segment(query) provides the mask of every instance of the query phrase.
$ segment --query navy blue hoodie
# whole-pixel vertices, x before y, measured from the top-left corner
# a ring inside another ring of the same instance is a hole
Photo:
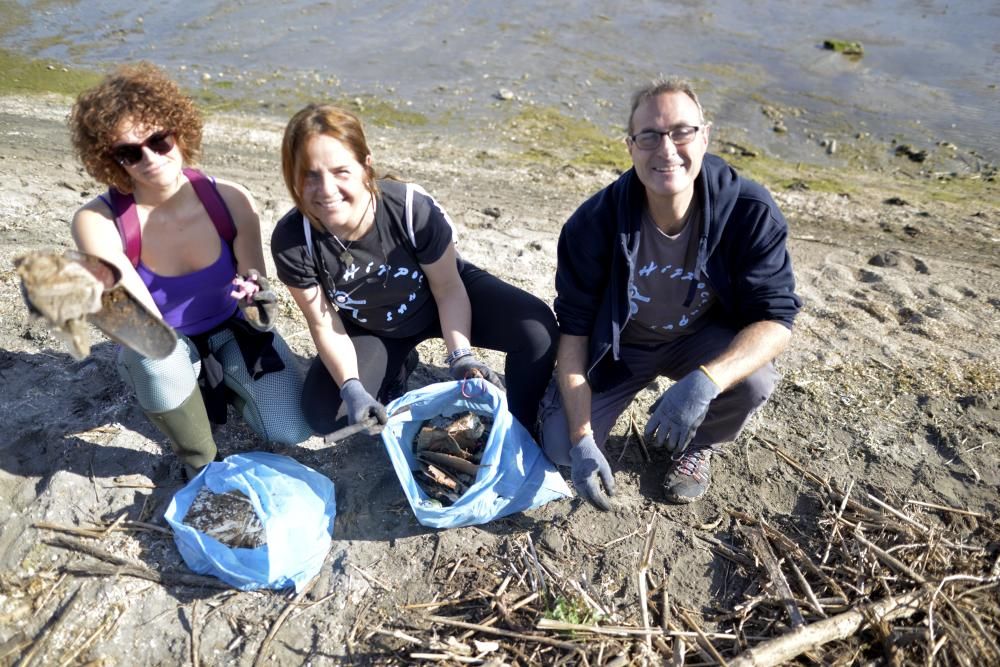
[[[718,298],[711,315],[738,329],[759,321],[776,321],[790,328],[802,304],[795,292],[791,261],[786,249],[787,223],[767,190],[755,182],[740,177],[723,159],[707,153],[695,184],[703,210],[695,272],[713,288]],[[555,308],[561,334],[589,337],[588,379],[594,391],[603,391],[623,381],[630,371],[618,362],[620,335],[629,318],[628,288],[640,239],[642,213],[646,205],[645,188],[632,168],[613,183],[594,195],[578,208],[564,226],[559,237]]]

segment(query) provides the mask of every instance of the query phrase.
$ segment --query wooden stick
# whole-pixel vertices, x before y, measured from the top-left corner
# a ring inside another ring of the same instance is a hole
[[[703,648],[703,650],[710,654],[711,658],[723,667],[727,667],[727,662],[721,655],[710,641],[708,636],[702,631],[700,627],[682,608],[677,608],[681,617],[698,635],[698,640],[697,644]]]
[[[106,618],[89,636],[79,647],[74,649],[59,662],[59,667],[69,667],[75,663],[77,657],[84,651],[102,634],[107,630],[115,625],[113,623],[109,623]],[[119,611],[119,617],[124,611]]]
[[[831,530],[823,556],[820,562],[824,564],[827,562],[834,540],[839,533],[840,524],[844,510],[845,510],[853,489],[854,481],[852,478],[848,483],[848,487],[835,517],[833,526]]]
[[[104,537],[103,531],[60,525],[42,521],[32,523],[33,527],[45,530],[49,530],[98,539]]]
[[[697,638],[703,636],[709,639],[730,640],[738,639],[738,635],[730,633],[700,633],[693,631],[670,630],[666,631],[656,627],[645,628],[615,625],[607,625],[603,626],[571,623],[547,618],[540,618],[535,625],[536,629],[545,630],[580,632],[585,632],[593,634],[623,637],[639,636],[659,636],[685,638]]]
[[[786,579],[780,568],[778,561],[763,531],[759,528],[752,529],[743,527],[741,531],[748,539],[754,551],[760,559],[768,573],[775,588],[786,608],[793,631],[803,626],[805,622]]]
[[[298,594],[288,603],[272,625],[261,644],[253,663],[253,667],[258,667],[265,660],[264,656],[269,645],[276,635],[284,622],[295,609],[300,601],[310,592],[320,578],[319,576],[314,576]],[[324,559],[324,567],[326,563],[326,559]],[[326,558],[329,558],[329,551]]]
[[[867,604],[844,613],[803,627],[797,632],[763,642],[741,653],[729,663],[730,667],[771,667],[789,662],[798,656],[831,641],[847,638],[865,627],[868,623],[868,617],[887,621],[911,616],[920,610],[919,602],[928,594],[922,590],[901,596]]]
[[[746,568],[750,568],[754,566],[753,561],[735,550],[715,537],[698,533],[694,533],[694,537],[706,542],[711,545],[711,549],[716,553]]]
[[[183,573],[162,573],[143,566],[115,565],[100,563],[87,563],[87,564],[63,566],[60,571],[77,576],[129,576],[154,582],[164,586],[185,586],[211,588],[226,590],[231,590],[231,586],[222,581],[212,577]]]
[[[583,658],[585,664],[589,664],[586,660],[586,655],[582,649],[574,644],[557,640],[542,636],[524,634],[461,621],[445,617],[431,615],[426,618],[432,622],[459,628],[476,630],[485,634],[489,634],[539,643],[558,648],[575,652]]]
[[[644,441],[644,436],[639,430],[637,423],[634,416],[634,410],[630,410],[630,429],[635,436],[642,450],[644,458],[647,462],[651,461],[651,457]]]
[[[790,560],[787,562],[792,569],[801,588],[808,601],[816,614],[823,618],[827,618],[827,616],[815,595],[811,587],[800,569],[794,561]]]
[[[924,502],[916,500],[906,500],[906,504],[914,505],[931,509],[980,518],[988,518],[986,514],[981,513],[938,504]]]
[[[638,589],[640,601],[640,610],[644,629],[649,631],[650,627],[649,620],[647,592],[647,574],[649,567],[656,531],[655,514],[653,518],[647,526],[647,534],[640,561],[640,567],[638,573]],[[647,648],[652,649],[652,645],[651,634],[647,633],[645,637]]]
[[[341,440],[361,432],[367,432],[368,435],[378,435],[384,427],[373,418],[369,418],[348,426],[342,428],[328,434],[323,437],[323,447],[320,449],[334,445]]]
[[[57,611],[55,615],[43,628],[37,637],[33,642],[29,650],[21,656],[20,660],[16,663],[15,667],[29,667],[34,660],[49,636],[51,636],[58,631],[65,622],[67,618],[71,616],[70,612],[78,599],[78,595],[83,586],[80,586],[71,594],[68,601]]]
[[[56,581],[42,597],[38,603],[34,615],[37,616],[45,606],[50,598],[65,579],[67,575],[63,572]]]
[[[813,562],[805,552],[792,540],[776,529],[765,522],[758,520],[751,516],[735,510],[729,510],[731,515],[745,522],[760,526],[770,538],[774,540],[783,552],[799,559],[811,573],[820,578],[832,591],[846,600],[846,595],[837,581],[831,577]]]
[[[353,569],[360,573],[365,580],[378,586],[387,592],[393,592],[393,588],[377,579],[377,578],[352,563],[348,563]]]
[[[930,529],[898,510],[886,503],[870,493],[866,493],[867,498],[879,506],[883,509],[902,521],[912,526],[925,535],[930,534]]]
[[[191,657],[192,667],[199,667],[199,641],[197,629],[197,614],[198,600],[196,599],[192,602],[191,615],[191,626],[190,630],[191,636]]]

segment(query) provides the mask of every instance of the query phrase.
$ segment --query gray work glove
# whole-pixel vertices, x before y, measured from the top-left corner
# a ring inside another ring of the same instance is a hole
[[[277,297],[270,289],[268,280],[255,269],[250,269],[246,276],[237,276],[232,282],[234,288],[231,294],[237,301],[239,307],[246,321],[257,330],[264,331],[270,331],[274,326],[277,313]]]
[[[600,510],[607,511],[611,509],[611,503],[609,497],[614,495],[614,479],[607,460],[596,444],[592,434],[588,434],[570,449],[571,471],[571,477],[575,488],[579,494]],[[601,488],[602,482],[607,494]]]
[[[478,377],[482,378],[490,382],[505,392],[505,387],[499,375],[478,359],[475,355],[470,354],[458,358],[451,363],[449,371],[452,378],[458,381]]]
[[[384,406],[369,394],[358,378],[351,378],[341,386],[340,393],[350,425],[369,420],[374,420],[383,425],[387,422],[387,414]]]
[[[655,446],[665,446],[674,458],[686,449],[707,414],[711,401],[719,395],[720,389],[706,373],[699,368],[686,375],[668,389],[653,406],[644,434],[647,441],[655,434]]]

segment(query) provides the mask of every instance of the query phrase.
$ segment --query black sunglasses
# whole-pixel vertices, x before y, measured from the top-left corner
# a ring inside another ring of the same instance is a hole
[[[111,157],[122,166],[132,166],[140,162],[143,158],[143,147],[147,147],[152,151],[160,155],[168,154],[174,148],[175,144],[172,131],[160,131],[149,136],[143,142],[136,144],[130,143],[113,146],[111,150]]]

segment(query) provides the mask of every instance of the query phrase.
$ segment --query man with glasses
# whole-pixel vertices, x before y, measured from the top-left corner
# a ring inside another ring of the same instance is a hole
[[[724,160],[707,152],[710,127],[695,93],[684,80],[656,81],[633,95],[626,142],[634,167],[584,203],[566,222],[559,237],[555,308],[561,333],[555,378],[542,404],[540,433],[545,453],[558,465],[570,465],[576,491],[600,509],[609,510],[615,482],[602,449],[615,422],[638,392],[662,375],[674,381],[651,408],[644,435],[648,444],[665,448],[672,460],[664,484],[667,500],[686,504],[700,499],[709,488],[710,458],[738,435],[750,416],[767,400],[779,378],[772,361],[787,346],[801,301],[795,294],[791,262],[785,246],[788,225],[765,188],[738,175]]]

